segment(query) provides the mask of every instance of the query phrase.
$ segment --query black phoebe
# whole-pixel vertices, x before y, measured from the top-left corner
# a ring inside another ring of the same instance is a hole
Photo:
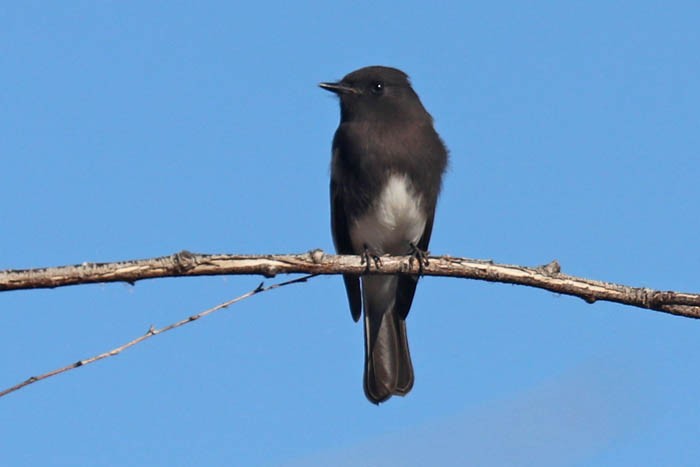
[[[421,262],[428,248],[441,181],[448,160],[446,147],[434,129],[432,118],[423,106],[411,86],[407,75],[398,69],[380,66],[371,66],[352,72],[336,83],[321,83],[320,87],[337,94],[340,98],[341,120],[333,141],[330,190],[332,232],[337,253],[363,255],[369,268],[371,258],[379,268],[379,256],[386,254],[397,255],[413,255]],[[395,395],[405,395],[411,390],[414,380],[405,323],[414,295],[418,277],[406,275],[370,275],[360,276],[345,274],[344,280],[353,320],[358,321],[364,303],[365,357],[364,390],[367,398],[374,403],[380,403]]]

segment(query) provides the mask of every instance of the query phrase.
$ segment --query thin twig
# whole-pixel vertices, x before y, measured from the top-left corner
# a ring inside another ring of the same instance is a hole
[[[115,356],[119,354],[123,351],[140,343],[152,337],[182,326],[214,313],[229,306],[260,293],[268,291],[288,285],[304,282],[317,275],[308,275],[294,279],[266,286],[262,283],[256,288],[242,295],[208,309],[156,330],[152,325],[145,334],[122,345],[106,352],[73,363],[27,379],[11,387],[0,391],[0,397],[4,396],[37,382],[98,361],[106,358]]]

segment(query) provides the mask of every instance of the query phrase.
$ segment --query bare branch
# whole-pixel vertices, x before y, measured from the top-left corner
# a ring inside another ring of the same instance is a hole
[[[122,345],[113,349],[86,359],[78,361],[60,368],[55,369],[37,376],[33,376],[13,386],[0,391],[0,398],[29,385],[48,378],[119,354],[123,351],[140,343],[154,336],[182,326],[197,320],[257,294],[288,285],[307,281],[316,275],[308,275],[288,281],[265,286],[261,283],[258,287],[242,295],[196,314],[188,317],[159,329],[155,329],[152,325],[145,334]]]
[[[316,274],[417,274],[419,265],[409,261],[409,257],[382,257],[381,268],[368,270],[368,265],[362,263],[360,256],[328,255],[319,249],[305,254],[289,255],[212,255],[196,254],[185,251],[167,257],[110,263],[84,263],[80,265],[37,269],[0,271],[0,291],[39,288],[46,288],[98,282],[135,282],[142,279],[183,276],[259,274],[269,278],[279,274],[299,273]],[[541,267],[529,267],[501,264],[488,261],[446,256],[428,257],[429,263],[422,266],[421,275],[465,278],[530,286],[561,294],[576,296],[590,303],[602,300],[693,318],[700,318],[700,294],[639,288],[571,276],[561,273],[559,264],[555,261]]]

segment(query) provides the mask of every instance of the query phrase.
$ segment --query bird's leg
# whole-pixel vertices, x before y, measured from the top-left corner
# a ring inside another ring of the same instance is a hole
[[[429,252],[421,249],[414,243],[410,241],[409,245],[411,250],[409,258],[409,268],[413,269],[412,268],[414,259],[418,261],[419,274],[422,275],[424,267],[429,266],[429,259],[428,261]]]
[[[370,252],[369,248],[365,243],[364,247],[363,252],[361,256],[361,264],[366,264],[366,272],[370,272],[370,259],[374,264],[376,269],[380,269],[382,267],[382,263],[381,259],[377,254]]]

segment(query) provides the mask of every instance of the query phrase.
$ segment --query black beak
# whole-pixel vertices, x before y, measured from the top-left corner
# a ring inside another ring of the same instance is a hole
[[[356,89],[339,83],[327,83],[319,83],[320,87],[328,91],[338,94],[349,94],[351,93],[356,94],[359,92]]]

